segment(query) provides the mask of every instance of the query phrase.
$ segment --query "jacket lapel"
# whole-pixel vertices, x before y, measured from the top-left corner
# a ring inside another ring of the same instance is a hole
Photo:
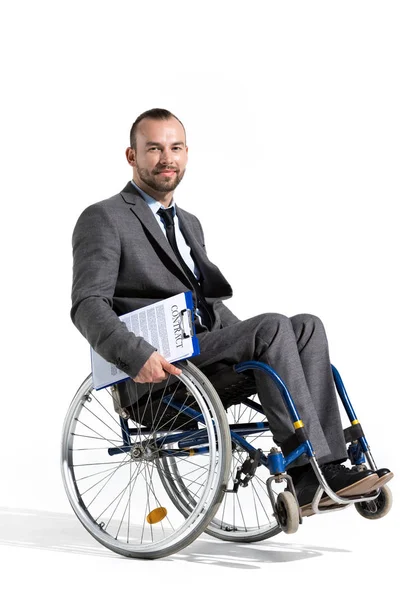
[[[143,199],[129,181],[127,185],[121,193],[122,197],[131,210],[137,217],[154,240],[162,249],[166,253],[169,258],[179,270],[183,277],[186,284],[189,282],[174,252],[159,225],[151,210],[144,199]]]
[[[207,267],[206,262],[209,262],[202,246],[196,238],[188,220],[183,212],[176,206],[176,210],[179,221],[179,225],[183,235],[185,239],[191,250],[193,257],[195,263],[200,271],[204,278],[204,267],[208,268]]]
[[[203,278],[203,292],[205,296],[211,297],[215,297],[216,293],[227,298],[232,295],[232,290],[230,285],[216,265],[210,261],[201,243],[196,236],[187,215],[177,207],[177,213],[179,220],[181,230],[187,242],[191,249],[194,260]]]
[[[232,294],[232,290],[229,284],[216,265],[209,260],[205,251],[201,243],[197,238],[189,219],[185,213],[176,207],[180,228],[186,241],[190,247],[195,262],[204,280],[204,285],[203,292],[206,297],[230,297]],[[183,270],[174,252],[160,227],[151,210],[144,199],[129,181],[127,185],[122,191],[121,195],[124,201],[130,209],[140,221],[154,242],[157,243],[164,253],[176,268],[176,274],[189,289],[192,289],[192,285]]]

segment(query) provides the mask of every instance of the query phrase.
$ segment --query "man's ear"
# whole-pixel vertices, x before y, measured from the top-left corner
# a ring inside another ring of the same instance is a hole
[[[128,147],[125,152],[127,161],[133,168],[136,164],[136,156],[134,148]]]

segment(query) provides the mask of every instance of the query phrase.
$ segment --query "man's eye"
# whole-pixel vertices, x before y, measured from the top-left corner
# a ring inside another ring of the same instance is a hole
[[[175,147],[173,147],[173,150],[176,150],[174,151],[178,150],[179,151],[183,149],[179,146]]]

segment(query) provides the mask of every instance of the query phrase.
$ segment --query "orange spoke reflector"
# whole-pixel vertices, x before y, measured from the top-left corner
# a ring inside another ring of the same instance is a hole
[[[147,516],[146,519],[149,524],[155,524],[161,521],[166,517],[167,513],[167,509],[163,507],[158,507],[150,512]]]

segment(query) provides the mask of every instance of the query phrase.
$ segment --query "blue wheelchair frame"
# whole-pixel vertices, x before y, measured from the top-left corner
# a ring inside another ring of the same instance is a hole
[[[254,361],[242,362],[227,370],[219,364],[210,376],[210,380],[189,362],[181,361],[182,375],[155,386],[137,399],[137,405],[124,407],[119,388],[113,389],[98,399],[93,393],[92,376],[87,377],[75,395],[65,420],[62,445],[62,475],[69,500],[80,521],[97,540],[108,548],[129,557],[159,558],[184,547],[204,532],[223,540],[247,542],[264,540],[282,531],[288,534],[295,533],[303,518],[318,513],[338,510],[354,504],[358,513],[369,519],[381,518],[390,510],[392,499],[390,489],[384,484],[394,476],[387,468],[375,473],[356,474],[354,480],[369,479],[361,485],[342,487],[342,497],[331,489],[317,460],[310,439],[287,387],[275,371],[265,363]],[[270,447],[270,426],[261,404],[251,398],[257,391],[254,378],[239,374],[247,370],[263,371],[280,391],[295,431],[288,442],[296,449],[285,454],[278,448]],[[351,424],[344,431],[348,454],[356,469],[363,470],[365,461],[372,470],[377,471],[364,435],[337,369],[332,366],[335,385]],[[300,457],[307,459],[316,477],[307,502],[300,505],[289,468]],[[140,511],[131,508],[131,495],[138,480],[135,493]],[[103,409],[120,430],[122,436],[104,420]],[[98,503],[97,498],[117,472],[123,477],[115,478]],[[107,409],[111,399],[119,420]],[[81,447],[81,438],[91,438],[88,447]],[[123,460],[106,459],[104,451],[110,456],[121,455]],[[88,422],[80,415],[85,409],[89,415]],[[94,418],[102,423],[101,429],[92,424]],[[238,509],[243,525],[235,520]],[[232,420],[224,414],[232,408]],[[127,464],[130,470],[119,471]],[[124,493],[128,496],[120,507]],[[264,511],[259,514],[258,501]],[[94,399],[96,406],[87,406]],[[257,485],[264,495],[260,498]],[[263,433],[267,439],[258,440]],[[153,488],[159,486],[160,493]]]
[[[267,364],[257,361],[248,361],[236,364],[234,368],[237,374],[250,369],[263,371],[270,377],[278,388],[287,408],[300,444],[285,457],[281,451],[270,452],[267,456],[261,452],[259,457],[260,463],[268,468],[272,476],[285,473],[289,465],[303,455],[307,455],[315,467],[316,461],[312,445],[306,434],[303,423],[288,389],[277,373]],[[191,456],[208,452],[206,430],[196,430],[191,433],[186,431],[172,434],[168,431],[159,430],[155,445],[159,448],[159,458],[169,456],[180,457]],[[232,441],[252,455],[257,451],[244,437],[264,430],[270,430],[268,423],[260,422],[254,423],[230,425]],[[376,470],[376,466],[370,452],[366,437],[362,434],[357,439],[352,441],[348,449],[349,457],[353,465],[361,465],[366,462],[366,456],[370,468]],[[109,455],[129,452],[131,448],[130,437],[139,433],[150,433],[150,429],[144,427],[140,429],[129,427],[127,421],[120,416],[120,421],[124,446],[108,448]],[[335,367],[331,365],[336,388],[349,418],[351,425],[358,425],[359,423],[339,373]],[[202,415],[197,411],[175,400],[171,394],[162,398],[165,405],[176,409],[196,422],[204,422]],[[242,402],[264,415],[261,405],[249,400]],[[170,444],[177,444],[178,448],[172,449],[165,448]],[[325,490],[324,480],[320,473],[318,478]],[[328,490],[328,495],[337,500],[337,496]]]

